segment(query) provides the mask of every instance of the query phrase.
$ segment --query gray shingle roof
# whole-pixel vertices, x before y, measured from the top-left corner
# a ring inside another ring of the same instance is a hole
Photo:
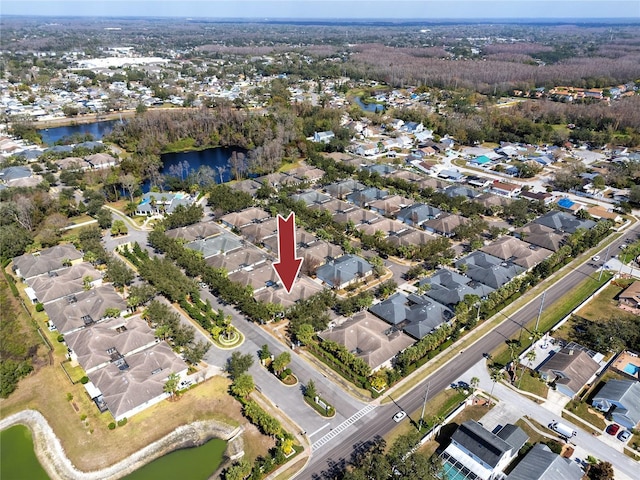
[[[338,287],[365,275],[373,269],[372,265],[364,259],[355,255],[345,255],[318,268],[316,273],[317,277],[332,287]]]
[[[26,279],[52,271],[58,270],[64,268],[62,263],[66,260],[73,261],[82,258],[82,253],[70,244],[64,244],[45,249],[36,254],[25,254],[13,259],[14,267],[19,272],[21,277]]]
[[[418,225],[436,217],[442,213],[441,209],[424,204],[416,204],[403,208],[397,215],[397,219],[406,223],[418,224]]]
[[[598,403],[602,405],[616,405],[615,414],[626,418],[634,425],[640,424],[640,382],[636,381],[620,380],[609,380],[594,397],[593,404]]]
[[[587,230],[593,228],[596,224],[596,222],[589,220],[582,220],[569,213],[557,211],[551,211],[535,220],[533,223],[537,223],[554,229],[559,232],[572,234],[579,228],[582,228]]]
[[[453,433],[452,439],[479,458],[488,465],[495,467],[501,458],[508,452],[512,450],[512,446],[491,432],[487,430],[476,421],[466,421]]]
[[[237,236],[227,233],[223,233],[223,234],[210,238],[193,241],[185,245],[188,248],[201,252],[205,258],[222,253],[230,252],[239,248],[242,246],[241,240]]]
[[[506,261],[480,251],[476,251],[454,263],[458,269],[462,265],[467,265],[467,270],[466,274],[473,279],[496,289],[503,285],[525,270],[524,268],[510,261]]]
[[[584,473],[577,464],[554,453],[544,444],[536,444],[532,448],[507,477],[507,480],[579,480],[583,477]]]
[[[495,290],[494,289],[469,277],[448,269],[439,269],[430,277],[421,280],[420,285],[428,284],[432,287],[426,291],[426,295],[445,305],[454,305],[463,300],[465,295],[476,295],[481,298],[485,297]]]
[[[564,390],[577,394],[580,390],[591,377],[598,370],[599,366],[585,351],[563,348],[537,368],[541,374],[546,375],[552,382],[557,376],[556,385],[562,385]]]

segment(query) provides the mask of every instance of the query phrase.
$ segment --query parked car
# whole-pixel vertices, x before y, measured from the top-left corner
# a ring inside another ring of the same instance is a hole
[[[624,430],[620,432],[617,437],[620,441],[626,442],[631,436],[631,432],[628,430]]]
[[[607,433],[611,435],[616,435],[620,429],[620,427],[619,425],[614,423],[614,424],[609,425],[606,430]]]
[[[399,411],[393,416],[393,420],[397,423],[404,419],[406,416],[406,412],[404,411]]]

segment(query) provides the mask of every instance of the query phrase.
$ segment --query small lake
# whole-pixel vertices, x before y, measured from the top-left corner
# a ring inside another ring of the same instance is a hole
[[[34,452],[34,446],[31,432],[25,425],[16,425],[0,432],[0,478],[3,480],[17,480],[21,479],[36,480],[48,480],[49,478],[47,474],[39,462]]]
[[[383,112],[385,109],[384,105],[375,103],[366,103],[362,102],[361,97],[355,97],[355,101],[363,110],[374,113],[379,112]]]
[[[215,472],[222,462],[227,443],[222,439],[213,439],[198,447],[177,450],[155,460],[122,479],[125,480],[206,480]]]
[[[48,145],[52,145],[60,139],[76,134],[91,134],[94,140],[99,140],[104,136],[110,133],[113,129],[114,125],[121,120],[110,120],[83,124],[57,127],[39,130],[39,132],[42,137],[44,143]]]
[[[220,439],[213,439],[198,447],[177,450],[155,460],[125,477],[126,480],[206,480],[217,470],[222,462],[227,443]],[[16,425],[0,432],[0,480],[49,480],[48,476],[36,457],[31,432],[26,426]]]

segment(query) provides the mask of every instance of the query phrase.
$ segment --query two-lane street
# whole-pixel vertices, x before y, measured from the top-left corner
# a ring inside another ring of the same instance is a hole
[[[429,396],[434,396],[443,390],[481,359],[484,353],[491,352],[507,339],[515,335],[521,327],[536,317],[540,306],[540,299],[534,298],[500,325],[457,356],[414,388],[400,399],[395,399],[398,405],[391,405],[379,408],[372,414],[366,417],[333,442],[314,452],[308,467],[296,477],[301,479],[322,478],[322,472],[326,472],[345,464],[355,447],[377,436],[384,436],[397,425],[391,418],[399,406],[409,413],[417,411],[422,405],[426,386],[429,382]],[[550,305],[561,298],[574,287],[586,278],[594,275],[600,265],[593,262],[585,262],[575,268],[560,281],[546,289],[545,305]],[[611,252],[622,244],[637,240],[639,227],[635,226],[611,244]],[[603,257],[607,249],[602,249],[599,255]]]

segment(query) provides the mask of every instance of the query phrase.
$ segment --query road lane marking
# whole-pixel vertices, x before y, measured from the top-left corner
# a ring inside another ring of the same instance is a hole
[[[369,404],[359,411],[353,415],[312,444],[312,451],[317,450],[357,421],[372,411],[376,408],[374,405]]]
[[[318,429],[312,433],[308,435],[310,437],[316,434],[322,430],[328,427],[331,424],[327,423],[326,424]]]

